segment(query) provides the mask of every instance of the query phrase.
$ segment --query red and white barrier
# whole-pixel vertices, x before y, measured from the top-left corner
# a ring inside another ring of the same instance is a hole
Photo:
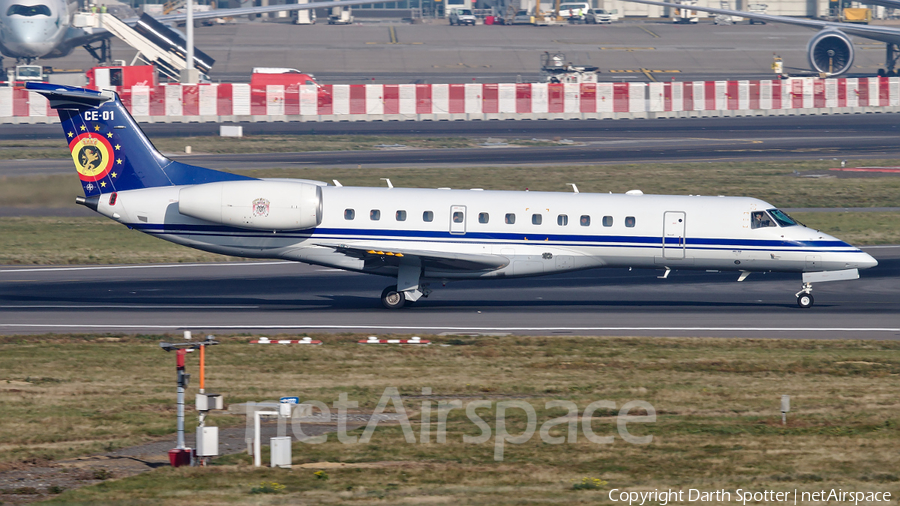
[[[392,344],[415,345],[426,345],[430,344],[430,340],[424,340],[419,337],[413,337],[409,339],[381,339],[376,336],[369,336],[367,339],[358,341],[359,344],[372,344],[377,345]]]
[[[786,114],[822,114],[868,112],[894,112],[900,108],[900,78],[845,78],[837,79],[793,78],[788,80],[573,84],[567,83],[506,83],[291,86],[273,85],[252,89],[249,84],[220,84],[140,86],[118,91],[123,102],[140,121],[331,121],[541,119],[583,119]],[[37,94],[18,88],[0,88],[0,122],[6,123],[55,121],[56,113],[47,107],[47,101]]]
[[[266,337],[261,337],[257,340],[250,341],[250,344],[300,344],[321,345],[322,341],[318,340],[314,340],[308,337],[305,337],[299,340],[272,340]]]

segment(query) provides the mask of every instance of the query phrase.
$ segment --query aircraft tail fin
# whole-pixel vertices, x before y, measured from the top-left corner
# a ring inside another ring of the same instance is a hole
[[[114,92],[92,90],[68,86],[28,82],[26,88],[41,94],[50,100],[50,107],[58,111],[64,134],[86,197],[120,191],[163,186],[198,184],[210,182],[254,179],[249,177],[192,166],[171,160],[160,153],[145,135]]]

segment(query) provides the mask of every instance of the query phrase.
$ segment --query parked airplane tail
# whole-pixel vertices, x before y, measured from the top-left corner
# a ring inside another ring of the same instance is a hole
[[[86,197],[121,191],[164,186],[197,184],[221,181],[248,180],[253,178],[192,166],[171,160],[159,153],[140,128],[114,92],[92,90],[68,86],[29,82],[25,87],[46,97],[50,102],[50,107],[58,111],[65,136]]]

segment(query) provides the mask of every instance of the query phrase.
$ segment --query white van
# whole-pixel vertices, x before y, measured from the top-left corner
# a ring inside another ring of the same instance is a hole
[[[593,14],[590,3],[585,2],[565,2],[560,5],[558,15],[559,16],[566,19],[576,16],[587,16],[589,11]]]

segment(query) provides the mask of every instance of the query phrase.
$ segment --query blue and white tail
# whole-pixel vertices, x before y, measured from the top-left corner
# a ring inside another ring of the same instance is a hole
[[[189,165],[168,159],[158,152],[123,105],[115,93],[107,91],[103,92],[68,86],[29,82],[26,88],[44,95],[50,102],[50,107],[58,111],[65,136],[86,197],[121,191],[164,186],[198,184],[210,182],[254,179],[247,177]]]

